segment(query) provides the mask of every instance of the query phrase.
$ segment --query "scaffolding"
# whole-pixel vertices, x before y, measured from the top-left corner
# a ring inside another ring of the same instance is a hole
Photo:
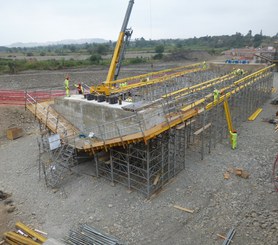
[[[242,122],[247,120],[248,116],[270,98],[273,80],[273,72],[267,72],[251,78],[244,81],[242,87],[232,85],[236,81],[233,79],[224,85],[230,85],[225,94],[217,103],[208,99],[199,104],[204,110],[197,115],[177,125],[149,140],[146,143],[142,142],[127,145],[126,147],[115,147],[108,150],[110,158],[106,161],[102,161],[95,157],[96,168],[98,169],[98,175],[106,178],[113,182],[121,183],[131,189],[135,189],[141,192],[148,197],[164,186],[170,180],[186,167],[186,163],[191,160],[190,156],[194,156],[199,155],[202,160],[220,141],[228,140],[229,132],[225,116],[224,101],[229,103],[231,111],[231,117],[235,128],[238,128]],[[166,114],[172,113],[178,110],[180,104],[164,103],[164,110]],[[201,98],[202,95],[194,97],[195,101]]]
[[[75,143],[76,136],[78,132],[77,128],[70,124],[50,106],[53,102],[45,101],[39,101],[33,97],[33,93],[29,93],[25,92],[26,100],[26,106],[30,111],[34,113],[36,119],[38,119],[39,125],[39,136],[37,137],[38,151],[39,178],[42,174],[46,184],[46,185],[53,188],[57,188],[61,187],[71,173],[71,168],[77,164],[77,153]]]
[[[272,65],[250,74],[243,73],[239,75],[232,72],[223,75],[215,70],[201,70],[187,73],[180,76],[174,77],[155,83],[150,83],[146,86],[132,87],[130,91],[142,99],[123,109],[131,112],[128,117],[120,118],[111,110],[111,121],[106,122],[99,120],[97,124],[87,130],[84,134],[94,133],[94,137],[81,139],[78,135],[80,131],[59,115],[55,115],[55,111],[46,104],[41,105],[28,98],[28,107],[44,125],[54,133],[59,135],[62,143],[58,156],[67,150],[67,146],[71,146],[75,150],[88,152],[94,155],[94,159],[96,175],[126,186],[130,189],[136,189],[148,197],[161,188],[187,166],[187,162],[199,156],[202,160],[218,143],[229,139],[229,133],[223,104],[227,103],[230,108],[231,118],[234,128],[238,129],[241,123],[270,97],[273,81]],[[220,90],[220,97],[215,101],[213,94],[214,89]],[[53,177],[56,181],[63,178],[58,174]],[[42,147],[45,139],[40,141],[42,152],[47,151]],[[54,154],[53,161],[60,158]],[[68,158],[65,165],[70,166]]]

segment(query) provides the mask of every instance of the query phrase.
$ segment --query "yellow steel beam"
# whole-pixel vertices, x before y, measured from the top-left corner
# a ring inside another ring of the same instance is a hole
[[[250,121],[254,121],[257,117],[262,111],[262,108],[258,108],[248,119]]]

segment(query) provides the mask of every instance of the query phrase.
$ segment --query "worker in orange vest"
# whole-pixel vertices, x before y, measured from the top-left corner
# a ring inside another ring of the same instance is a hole
[[[78,83],[78,85],[75,84],[75,86],[77,89],[78,94],[84,94],[84,90],[81,84],[82,83]]]

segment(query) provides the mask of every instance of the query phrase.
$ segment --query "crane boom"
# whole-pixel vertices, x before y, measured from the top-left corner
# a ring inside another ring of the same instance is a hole
[[[130,0],[129,3],[125,16],[122,26],[117,42],[112,59],[108,73],[105,83],[110,87],[109,82],[114,80],[115,76],[115,72],[116,70],[117,64],[120,64],[121,60],[121,59],[123,56],[124,49],[123,45],[125,36],[130,37],[131,33],[133,33],[128,30],[127,31],[127,27],[131,13],[134,2],[134,0]],[[120,67],[118,65],[118,71]],[[119,74],[116,74],[116,78],[117,76]]]

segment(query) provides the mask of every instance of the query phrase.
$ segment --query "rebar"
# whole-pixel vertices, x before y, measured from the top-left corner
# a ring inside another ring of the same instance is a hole
[[[69,234],[65,239],[66,244],[75,245],[121,245],[122,243],[116,237],[109,235],[106,234],[86,224],[81,224],[77,229],[73,230],[71,230]]]

